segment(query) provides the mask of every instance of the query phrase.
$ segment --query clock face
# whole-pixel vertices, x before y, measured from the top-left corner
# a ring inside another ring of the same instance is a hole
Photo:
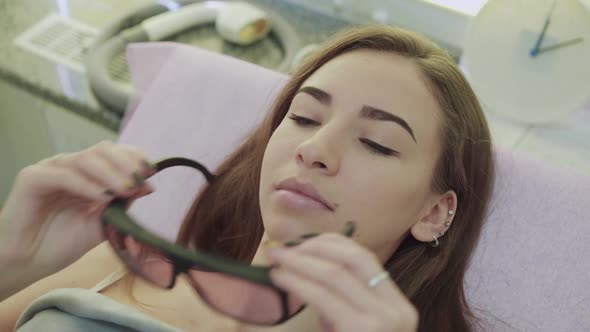
[[[579,0],[490,0],[473,20],[464,46],[463,61],[467,70],[467,76],[485,108],[516,121],[532,124],[547,124],[564,119],[569,113],[578,109],[590,99],[590,13]]]

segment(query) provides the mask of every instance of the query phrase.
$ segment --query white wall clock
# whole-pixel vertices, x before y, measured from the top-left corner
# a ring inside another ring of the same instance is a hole
[[[463,61],[473,87],[487,109],[516,121],[531,124],[549,124],[564,119],[569,113],[578,109],[590,100],[590,13],[585,0],[490,0],[472,21],[464,47]]]

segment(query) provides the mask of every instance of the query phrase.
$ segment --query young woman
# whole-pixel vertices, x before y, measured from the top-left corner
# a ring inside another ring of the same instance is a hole
[[[122,285],[127,278],[117,278],[99,291],[127,308],[184,330],[207,331],[470,331],[478,327],[464,296],[463,279],[470,258],[478,240],[494,179],[492,146],[488,126],[478,100],[451,57],[433,43],[418,34],[384,25],[350,29],[333,37],[290,78],[262,125],[215,171],[216,177],[195,201],[181,229],[178,243],[257,265],[275,264],[270,274],[273,284],[307,305],[301,312],[278,325],[264,327],[246,324],[213,310],[191,290],[191,283],[179,277],[173,290],[160,290],[142,279],[134,278],[132,292]],[[150,175],[143,153],[132,147],[105,142],[82,152],[56,156],[23,169],[0,215],[0,257],[8,268],[0,283],[3,298],[16,293],[0,304],[0,321],[11,327],[27,305],[48,291],[65,287],[89,288],[122,265],[106,242],[91,250],[104,239],[99,219],[106,205],[116,196],[137,199],[151,190],[142,180],[133,188],[126,183],[131,174]],[[351,239],[336,233],[350,221],[357,227]],[[292,248],[278,244],[302,237],[307,239]]]

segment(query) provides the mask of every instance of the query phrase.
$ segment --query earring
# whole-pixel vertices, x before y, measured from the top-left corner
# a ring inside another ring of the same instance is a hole
[[[437,247],[439,244],[438,240],[435,234],[433,232],[433,237],[435,241],[434,245],[433,243],[432,245],[433,247]],[[444,225],[447,229],[449,228],[451,224],[451,220],[447,220]],[[448,212],[448,214],[452,216],[454,214],[454,210],[450,209]],[[444,230],[438,233],[439,236],[443,236],[444,235],[446,230]]]
[[[433,247],[437,247],[439,246],[439,242],[435,234],[433,233],[432,235],[434,239],[435,243],[430,245]]]

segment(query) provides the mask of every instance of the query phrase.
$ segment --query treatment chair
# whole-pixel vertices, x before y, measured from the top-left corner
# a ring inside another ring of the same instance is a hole
[[[486,331],[590,331],[590,178],[548,165],[545,161],[535,160],[506,149],[496,148],[497,176],[492,200],[481,239],[475,253],[465,281],[468,302],[483,320]],[[274,98],[288,78],[283,74],[240,60],[187,45],[164,42],[131,45],[127,51],[130,70],[138,95],[129,107],[118,142],[137,146],[146,151],[151,160],[174,156],[183,156],[200,161],[213,171],[263,118]],[[188,169],[171,169],[164,185],[157,187],[162,193],[155,203],[139,199],[129,211],[147,227],[173,241],[183,218],[195,196],[205,183],[204,179]]]

